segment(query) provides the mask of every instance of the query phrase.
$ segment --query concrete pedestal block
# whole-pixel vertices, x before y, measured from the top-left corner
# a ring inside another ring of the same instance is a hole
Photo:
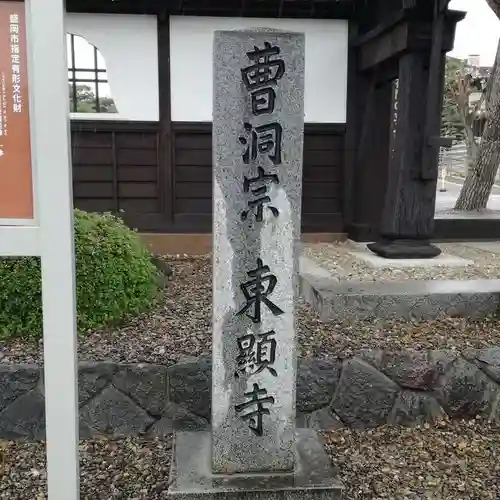
[[[342,487],[339,481],[337,472],[333,467],[316,432],[311,429],[298,429],[296,433],[296,466],[293,472],[253,474],[238,473],[230,475],[212,474],[211,465],[211,432],[180,432],[175,435],[173,460],[171,469],[168,494],[172,499],[185,500],[298,500],[340,500],[342,496]]]

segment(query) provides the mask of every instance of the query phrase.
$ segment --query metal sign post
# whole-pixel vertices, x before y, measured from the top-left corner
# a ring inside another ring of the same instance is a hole
[[[24,1],[0,1],[0,152],[0,256],[41,256],[42,270],[44,378],[46,406],[46,431],[48,500],[79,500],[78,423],[78,397],[73,213],[66,47],[64,23],[65,10],[63,0],[28,0]],[[12,189],[17,193],[11,197]]]

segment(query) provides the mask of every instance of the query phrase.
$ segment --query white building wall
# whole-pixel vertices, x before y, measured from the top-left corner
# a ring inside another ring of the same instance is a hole
[[[215,30],[252,28],[263,27],[293,31],[304,32],[306,37],[305,114],[305,120],[309,123],[346,123],[347,67],[348,37],[348,21],[342,20],[276,19],[242,18],[228,18],[185,16],[171,16],[170,21],[170,54],[172,114],[172,121],[195,122],[210,122],[212,118],[212,81],[213,77],[212,64],[213,34]]]
[[[342,20],[228,18],[185,16],[171,16],[170,21],[171,121],[187,122],[210,122],[212,118],[212,48],[214,31],[220,29],[238,29],[264,27],[304,32],[306,36],[305,117],[307,123],[346,123],[348,21]],[[71,113],[72,118],[95,120],[159,121],[159,111],[157,21],[156,16],[140,15],[94,14],[66,13],[66,31],[84,38],[90,43],[97,47],[105,61],[111,94],[118,110],[117,114],[101,113]]]
[[[66,31],[84,38],[98,49],[105,61],[110,89],[118,111],[118,114],[98,113],[71,113],[72,118],[95,120],[97,119],[110,120],[159,121],[158,61],[157,16],[139,15],[94,14],[66,13]]]

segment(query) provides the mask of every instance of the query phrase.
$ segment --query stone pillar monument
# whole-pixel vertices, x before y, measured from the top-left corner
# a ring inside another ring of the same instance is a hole
[[[216,31],[214,41],[213,167],[213,316],[212,433],[180,433],[176,434],[170,493],[189,500],[212,494],[219,498],[270,499],[325,499],[340,498],[341,491],[323,447],[313,431],[295,429],[296,355],[295,305],[298,294],[298,266],[301,214],[304,117],[305,35],[272,30]]]

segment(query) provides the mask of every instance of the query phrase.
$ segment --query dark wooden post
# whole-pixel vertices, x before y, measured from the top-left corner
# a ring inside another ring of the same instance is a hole
[[[173,224],[173,202],[174,198],[173,193],[174,188],[173,183],[173,166],[172,143],[173,142],[171,120],[170,64],[170,20],[166,8],[157,15],[158,23],[158,32],[159,90],[160,129],[158,138],[159,144],[159,178],[160,200],[160,210],[168,224]]]
[[[368,245],[370,249],[379,255],[389,258],[426,258],[438,256],[441,251],[429,242],[433,232],[435,195],[437,175],[431,179],[422,177],[422,165],[424,153],[426,116],[426,100],[428,80],[428,69],[429,53],[425,51],[407,53],[401,57],[399,64],[398,115],[394,154],[389,156],[389,167],[384,207],[380,232],[381,237],[378,242]]]
[[[453,15],[451,19],[447,10],[448,0],[434,0],[434,19],[432,30],[431,46],[412,49],[401,56],[399,62],[399,80],[398,113],[395,142],[395,151],[389,160],[389,171],[379,240],[367,246],[375,253],[385,258],[430,258],[438,256],[441,252],[439,248],[430,243],[434,230],[435,199],[438,167],[439,146],[448,144],[448,140],[439,137],[442,105],[445,64],[445,52],[453,42],[455,25],[461,16]]]

